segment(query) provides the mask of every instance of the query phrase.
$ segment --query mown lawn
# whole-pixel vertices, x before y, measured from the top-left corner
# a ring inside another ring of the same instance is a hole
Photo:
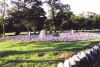
[[[33,42],[35,43],[27,42],[19,42],[13,41],[15,42],[11,41],[0,41],[0,67],[57,67],[57,64],[60,62],[64,62],[64,60],[70,57],[78,52],[80,52],[88,49],[88,46],[98,44],[100,40],[100,38],[96,39],[88,40],[79,41],[67,42]]]
[[[61,62],[63,63],[64,61],[65,60],[72,56],[73,55],[78,53],[79,52],[84,51],[90,48],[88,47],[91,45],[95,45],[99,43],[100,42],[100,38],[96,38],[98,39],[85,40],[79,41],[63,42],[32,42],[34,43],[30,42],[25,42],[9,41],[0,41],[0,67],[57,67],[58,63]],[[14,31],[13,33],[6,33],[6,36],[13,35]],[[24,32],[20,33],[23,34],[27,34]]]

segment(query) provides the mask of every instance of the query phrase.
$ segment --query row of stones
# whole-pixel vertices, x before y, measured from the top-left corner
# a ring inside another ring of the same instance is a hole
[[[59,63],[57,67],[94,67],[100,63],[100,42],[99,44],[94,46],[88,50],[86,51],[82,51],[84,52],[79,53],[76,55],[74,55],[70,58],[64,61],[64,65],[63,63]]]
[[[45,36],[47,33],[47,31],[43,30],[42,29],[39,33],[40,38],[45,37]],[[54,36],[59,36],[59,34],[57,30],[56,33],[55,32]],[[28,32],[28,35],[31,36],[31,32]],[[52,31],[49,31],[49,34],[52,34]],[[72,28],[71,33],[74,33]],[[34,34],[36,34],[36,31],[34,31]]]
[[[68,31],[61,31],[61,33],[66,33],[70,31]],[[51,31],[49,31],[49,34],[53,34],[53,32]],[[72,28],[71,33],[74,33],[73,29]],[[27,33],[32,34],[30,31]],[[36,31],[34,31],[34,34],[36,34]],[[55,31],[58,32],[58,31],[59,30]],[[42,31],[42,30],[41,29],[41,31]],[[40,31],[39,32],[40,34]],[[46,32],[47,34],[47,31]]]

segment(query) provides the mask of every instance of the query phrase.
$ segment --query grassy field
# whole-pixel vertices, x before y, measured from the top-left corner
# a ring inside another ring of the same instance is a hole
[[[84,40],[80,41],[64,42],[32,42],[34,43],[30,42],[24,42],[8,41],[0,41],[0,67],[57,67],[58,63],[60,62],[64,62],[64,60],[65,60],[72,56],[73,55],[78,53],[79,52],[84,51],[90,48],[89,47],[89,46],[98,44],[100,42],[100,38],[96,38],[98,39]],[[14,35],[14,32],[10,32],[12,33],[6,33],[6,36],[13,35]],[[26,34],[25,32],[21,32],[21,34]]]

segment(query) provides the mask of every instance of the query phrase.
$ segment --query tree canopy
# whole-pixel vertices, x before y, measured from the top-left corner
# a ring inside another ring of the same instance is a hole
[[[27,28],[28,32],[29,30],[31,29],[29,28],[34,29],[40,30],[42,27],[43,23],[45,20],[46,19],[45,14],[46,14],[43,8],[39,7],[39,4],[37,4],[38,2],[34,4],[31,5],[31,8],[28,8],[26,7],[27,5],[22,6],[20,3],[20,1],[18,2],[12,2],[15,3],[17,7],[16,6],[17,10],[9,11],[9,15],[11,15],[12,22],[15,24],[12,26],[16,27],[16,34],[17,36],[20,32],[20,28],[24,27],[23,26]],[[30,1],[29,3],[31,4]]]

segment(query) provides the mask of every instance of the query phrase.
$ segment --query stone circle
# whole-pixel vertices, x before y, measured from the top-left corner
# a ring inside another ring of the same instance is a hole
[[[9,36],[10,37],[0,38],[0,40],[7,40],[7,41],[24,41],[24,42],[54,42],[54,41],[57,41],[57,42],[66,42],[66,41],[78,41],[78,40],[87,40],[88,39],[89,40],[89,39],[95,39],[95,38],[99,38],[100,37],[100,34],[97,33],[88,33],[88,32],[77,32],[77,33],[73,33],[73,34],[72,33],[59,33],[59,36],[56,37],[56,36],[53,36],[54,34],[48,34],[46,36],[45,31],[40,32],[40,34],[34,35],[34,34],[31,34],[31,36],[28,35],[15,35],[15,36]],[[41,34],[41,33],[43,33]],[[56,33],[55,34],[56,34]]]

